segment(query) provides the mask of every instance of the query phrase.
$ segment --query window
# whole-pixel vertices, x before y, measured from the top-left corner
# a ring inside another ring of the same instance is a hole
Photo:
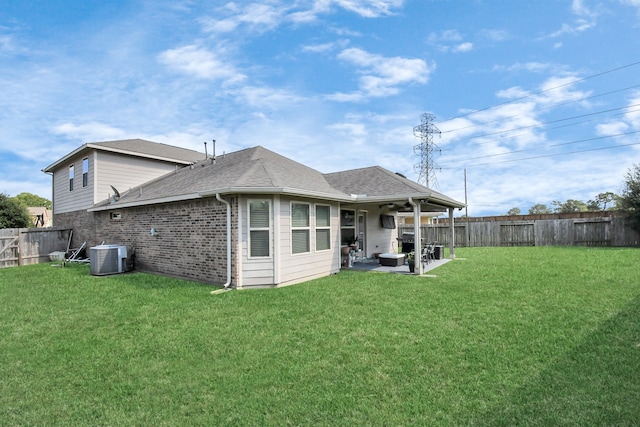
[[[322,205],[316,205],[316,227],[315,231],[316,237],[316,250],[318,251],[331,249],[331,245],[330,238],[331,240],[330,217],[330,206]]]
[[[73,191],[74,172],[74,165],[71,165],[69,168],[69,191]]]
[[[350,245],[354,243],[356,238],[355,210],[341,210],[340,216],[341,224],[341,237],[343,245]]]
[[[249,202],[249,257],[270,257],[270,252],[271,231],[270,228],[270,202],[267,200],[254,200]]]
[[[82,164],[82,186],[87,188],[88,184],[88,175],[89,163],[88,158],[84,158]]]
[[[310,252],[310,208],[309,204],[297,203],[292,203],[291,206],[292,250],[292,254],[306,253]]]

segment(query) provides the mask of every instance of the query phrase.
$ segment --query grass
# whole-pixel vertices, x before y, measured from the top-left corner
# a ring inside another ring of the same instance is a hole
[[[103,277],[90,276],[87,266],[52,267],[48,264],[0,270],[0,425],[131,426],[237,425],[392,426],[421,425],[533,426],[548,425],[636,425],[640,416],[640,251],[632,249],[536,248],[458,248],[457,255],[464,258],[436,269],[437,278],[345,271],[335,276],[281,289],[228,292],[212,296],[208,286],[138,273]]]

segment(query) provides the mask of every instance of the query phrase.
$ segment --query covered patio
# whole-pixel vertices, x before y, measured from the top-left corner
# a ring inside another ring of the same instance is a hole
[[[347,270],[367,271],[385,273],[408,274],[418,274],[417,271],[413,272],[409,272],[409,266],[407,262],[399,266],[387,266],[381,265],[379,260],[375,258],[368,258],[366,259],[354,261]],[[438,259],[432,260],[428,263],[423,263],[421,266],[421,274],[427,273],[447,263],[453,259],[449,258],[444,258],[442,259]]]

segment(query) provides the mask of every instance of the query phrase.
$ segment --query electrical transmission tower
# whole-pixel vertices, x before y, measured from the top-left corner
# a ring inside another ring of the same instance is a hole
[[[414,165],[414,169],[418,174],[418,183],[424,182],[427,188],[432,188],[437,186],[437,181],[435,171],[438,167],[433,155],[435,151],[440,152],[440,148],[433,142],[433,135],[436,134],[440,135],[440,130],[434,124],[435,115],[426,113],[421,116],[422,121],[420,125],[413,128],[414,137],[420,138],[421,142],[414,146],[414,152],[419,158],[419,163]]]

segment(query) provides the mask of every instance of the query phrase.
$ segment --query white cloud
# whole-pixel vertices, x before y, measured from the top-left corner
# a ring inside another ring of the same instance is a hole
[[[254,2],[241,7],[236,3],[231,2],[216,11],[225,17],[207,17],[200,20],[205,32],[228,33],[237,30],[241,25],[252,31],[262,32],[271,30],[285,23],[307,23],[316,21],[320,15],[331,13],[335,6],[366,18],[375,18],[392,15],[394,8],[400,8],[405,0],[315,0],[310,3],[288,2],[273,0],[267,4]]]
[[[457,53],[468,52],[472,50],[473,48],[473,44],[469,42],[465,42],[460,44],[453,47],[452,51]]]
[[[443,52],[450,52],[459,53],[471,51],[473,48],[473,43],[464,41],[463,36],[456,30],[445,30],[438,33],[430,33],[427,39],[427,43],[434,46],[439,50]]]
[[[640,129],[640,92],[635,92],[630,100],[628,104],[629,106],[625,112],[624,118],[632,127],[636,129]]]
[[[577,34],[588,30],[596,26],[598,14],[585,6],[583,0],[573,0],[571,7],[572,13],[577,16],[572,23],[564,23],[561,27],[561,29],[554,32],[547,36],[549,38],[555,38],[567,34]]]
[[[488,39],[492,41],[504,41],[508,39],[510,37],[508,31],[504,30],[490,29],[486,29],[481,31],[481,35]]]
[[[429,41],[433,43],[442,42],[457,42],[462,40],[462,35],[456,30],[444,30],[439,33],[431,33],[428,38]]]
[[[381,97],[394,95],[400,92],[399,86],[410,84],[423,84],[427,82],[430,74],[436,66],[427,64],[425,60],[413,58],[389,57],[370,53],[358,48],[350,48],[342,51],[337,57],[341,60],[354,65],[359,68],[362,75],[359,80],[360,91],[350,94],[338,93],[330,96],[330,99],[341,101],[349,101],[360,100],[367,97]]]
[[[540,105],[545,106],[574,101],[578,101],[589,96],[592,91],[583,91],[576,89],[574,84],[579,78],[574,75],[566,75],[564,76],[556,76],[548,78],[540,87],[540,91],[543,92],[536,96],[536,100]]]
[[[304,98],[292,92],[281,89],[275,89],[267,87],[247,86],[243,87],[231,92],[234,95],[247,105],[259,108],[267,108],[272,109],[279,108],[283,109],[294,108],[305,99]]]
[[[223,80],[229,82],[237,82],[245,79],[246,76],[241,73],[231,64],[212,51],[193,45],[189,45],[173,49],[166,50],[158,56],[159,61],[171,68],[199,78],[211,80]]]
[[[611,122],[598,124],[596,127],[597,134],[605,136],[614,135],[618,135],[627,131],[629,127],[628,124],[621,121],[617,121],[615,122]]]
[[[368,18],[373,18],[392,14],[392,9],[403,6],[404,0],[333,0],[336,4],[343,8]]]
[[[338,48],[343,48],[350,43],[348,40],[338,40],[340,41],[309,45],[302,46],[302,51],[307,52],[321,53],[328,52],[334,50]]]
[[[495,66],[493,69],[496,71],[505,71],[510,72],[523,70],[531,72],[540,72],[545,71],[551,68],[555,68],[554,64],[537,62],[533,61],[535,62],[516,63],[507,67],[503,66]]]
[[[89,122],[80,124],[76,124],[67,122],[53,127],[52,132],[57,135],[62,135],[68,138],[88,142],[123,139],[127,138],[128,134],[125,130],[113,127],[103,123],[95,122]]]

